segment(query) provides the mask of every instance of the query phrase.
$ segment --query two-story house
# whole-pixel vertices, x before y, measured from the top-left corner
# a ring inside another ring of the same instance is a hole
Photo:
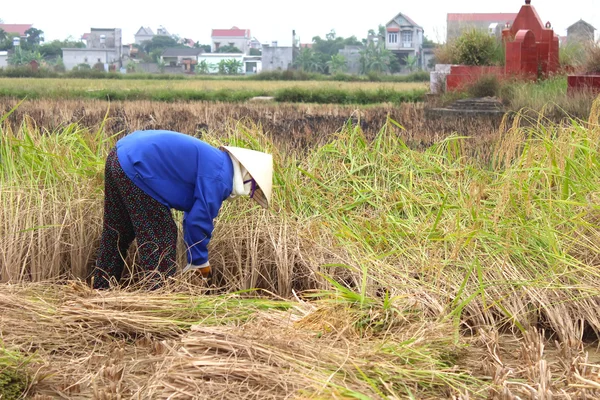
[[[122,67],[123,53],[122,36],[121,29],[117,28],[112,28],[108,29],[102,28],[92,28],[90,32],[84,35],[86,44],[86,48],[63,48],[63,61],[66,69],[69,70],[80,64],[86,64],[93,66],[99,63],[104,65],[106,71],[110,67],[108,66],[113,65],[117,68]]]
[[[594,43],[596,29],[591,24],[581,19],[567,28],[567,37],[566,39],[567,43],[580,43],[585,44]]]
[[[385,47],[396,55],[401,64],[405,64],[408,56],[413,56],[417,58],[418,62],[417,66],[421,66],[422,64],[423,28],[406,15],[402,13],[399,13],[385,25],[386,30]]]
[[[212,43],[211,49],[213,53],[218,51],[219,47],[230,46],[238,47],[244,54],[247,54],[249,50],[251,38],[250,29],[241,29],[235,26],[230,29],[212,29],[211,39]]]

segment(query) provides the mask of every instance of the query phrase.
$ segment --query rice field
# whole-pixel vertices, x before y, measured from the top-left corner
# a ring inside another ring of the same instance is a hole
[[[370,104],[375,103],[392,102],[396,103],[421,101],[428,87],[427,83],[389,82],[355,82],[309,81],[298,82],[290,81],[212,80],[187,79],[183,80],[154,80],[74,79],[0,78],[0,97],[6,97],[36,99],[93,99],[175,101],[198,101],[207,100],[216,101],[239,102],[262,96],[273,97],[280,102],[343,103]]]
[[[5,398],[134,399],[163,398],[332,399],[591,399],[600,397],[600,354],[596,351],[600,303],[600,103],[597,99],[587,121],[571,119],[568,124],[515,118],[497,126],[457,125],[453,133],[434,135],[435,126],[421,122],[418,108],[397,109],[397,121],[379,108],[360,109],[350,119],[302,146],[285,142],[285,134],[252,118],[234,119],[235,112],[265,115],[268,108],[231,111],[229,122],[214,118],[208,128],[186,131],[216,145],[223,143],[273,152],[276,163],[273,208],[265,212],[242,200],[226,203],[217,221],[210,258],[217,274],[212,288],[178,275],[166,288],[150,294],[133,283],[98,294],[84,283],[94,261],[101,225],[103,160],[122,130],[98,116],[105,103],[60,103],[26,102],[4,114],[0,126],[0,243],[1,313],[0,394]],[[161,125],[175,109],[142,102],[117,106],[127,129],[150,116]],[[192,121],[211,112],[201,104],[176,109]],[[312,115],[347,117],[348,108],[325,107]],[[361,125],[362,114],[374,124],[378,115],[386,115],[377,129]],[[136,271],[134,250],[127,261],[130,272]],[[296,107],[294,115],[306,116],[310,107]],[[180,242],[181,264],[185,250]]]

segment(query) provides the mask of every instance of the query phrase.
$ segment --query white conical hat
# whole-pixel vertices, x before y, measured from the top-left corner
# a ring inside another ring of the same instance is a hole
[[[223,146],[223,148],[244,167],[256,182],[258,188],[255,192],[253,197],[263,208],[268,208],[271,200],[273,175],[273,158],[271,154],[261,152],[243,148],[227,146]]]

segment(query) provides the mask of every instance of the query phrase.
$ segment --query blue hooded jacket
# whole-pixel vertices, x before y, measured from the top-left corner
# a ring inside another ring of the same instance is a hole
[[[126,136],[117,142],[117,156],[124,172],[140,189],[162,204],[173,209],[184,211],[184,239],[189,249],[187,255],[188,262],[195,265],[201,265],[208,261],[208,245],[214,228],[213,221],[217,216],[222,204],[232,193],[233,179],[233,167],[231,159],[228,154],[196,138],[181,133],[162,130],[151,130],[147,131],[136,131]]]

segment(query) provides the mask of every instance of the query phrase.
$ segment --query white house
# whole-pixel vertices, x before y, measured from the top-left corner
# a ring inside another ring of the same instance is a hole
[[[86,48],[63,48],[63,61],[66,69],[69,70],[80,64],[87,64],[91,67],[98,63],[103,63],[106,71],[110,65],[114,65],[117,69],[122,66],[123,56],[122,34],[120,29],[116,29],[92,28],[90,33],[84,35],[86,43]]]
[[[220,47],[229,46],[234,46],[241,50],[244,54],[249,51],[251,38],[250,29],[241,29],[234,26],[230,29],[213,29],[211,35],[212,44],[211,48],[213,53],[217,52]]]
[[[209,73],[215,74],[218,73],[218,66],[221,62],[221,61],[236,60],[240,62],[240,66],[238,70],[238,74],[244,74],[248,75],[261,72],[262,68],[261,56],[249,56],[239,53],[204,53],[198,56],[198,64],[206,63],[209,69]]]
[[[6,67],[8,64],[8,55],[7,51],[0,51],[0,68]]]
[[[397,56],[401,64],[404,64],[407,56],[415,56],[420,61],[422,56],[423,34],[423,28],[416,23],[409,17],[404,14],[400,13],[386,24],[386,31],[385,46]]]

